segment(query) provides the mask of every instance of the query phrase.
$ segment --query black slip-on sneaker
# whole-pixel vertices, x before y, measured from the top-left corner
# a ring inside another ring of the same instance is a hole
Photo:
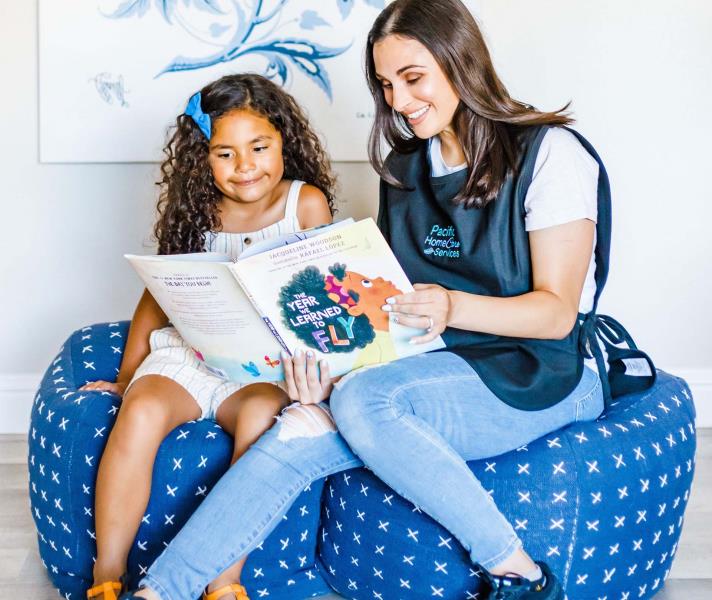
[[[496,576],[484,571],[484,576],[489,588],[489,594],[485,596],[485,600],[564,600],[565,596],[562,588],[556,577],[544,562],[536,562],[542,572],[542,578],[536,581],[531,581],[525,578],[516,576]]]

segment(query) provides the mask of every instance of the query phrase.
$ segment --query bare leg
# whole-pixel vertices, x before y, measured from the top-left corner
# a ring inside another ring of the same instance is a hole
[[[272,384],[260,383],[243,388],[225,400],[218,409],[216,416],[217,423],[234,437],[234,451],[231,464],[238,460],[244,453],[274,422],[274,418],[288,403],[288,399],[284,391]],[[223,572],[207,587],[210,592],[233,583],[239,583],[242,569],[247,559],[246,555]],[[234,597],[231,593],[222,597],[228,599]]]
[[[141,378],[133,384],[124,398],[115,424],[100,462],[96,485],[95,510],[97,549],[97,558],[94,568],[94,582],[115,581],[126,571],[127,557],[149,500],[153,465],[158,448],[167,434],[177,426],[200,416],[200,408],[194,399],[182,386],[167,378],[155,375],[149,375]]]
[[[511,556],[501,563],[490,569],[491,574],[499,576],[514,575],[522,576],[535,570],[537,566],[527,553],[522,549],[517,549]]]

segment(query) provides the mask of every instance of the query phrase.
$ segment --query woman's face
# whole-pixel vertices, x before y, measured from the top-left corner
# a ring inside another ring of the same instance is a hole
[[[373,53],[376,75],[381,84],[386,103],[402,115],[418,138],[426,139],[452,129],[452,121],[460,100],[453,87],[434,57],[424,45],[414,39],[395,35],[390,35],[373,45]]]

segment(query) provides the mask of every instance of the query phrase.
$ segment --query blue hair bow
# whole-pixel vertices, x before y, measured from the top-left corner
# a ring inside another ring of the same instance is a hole
[[[210,116],[202,111],[201,102],[201,92],[196,92],[189,100],[184,114],[192,118],[192,119],[200,129],[208,141],[211,137],[211,121]]]

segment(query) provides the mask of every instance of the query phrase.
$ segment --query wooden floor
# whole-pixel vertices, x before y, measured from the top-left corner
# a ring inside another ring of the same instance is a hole
[[[0,544],[0,600],[13,600],[24,598],[35,600],[55,600],[59,596],[50,585],[38,556],[34,528],[28,505],[28,479],[26,466],[27,446],[23,436],[0,435]],[[712,495],[712,430],[700,430],[699,437],[696,478],[688,509],[680,547],[671,575],[664,589],[656,596],[656,600],[712,600],[712,503],[709,499]],[[331,595],[321,600],[336,600],[339,596]]]

